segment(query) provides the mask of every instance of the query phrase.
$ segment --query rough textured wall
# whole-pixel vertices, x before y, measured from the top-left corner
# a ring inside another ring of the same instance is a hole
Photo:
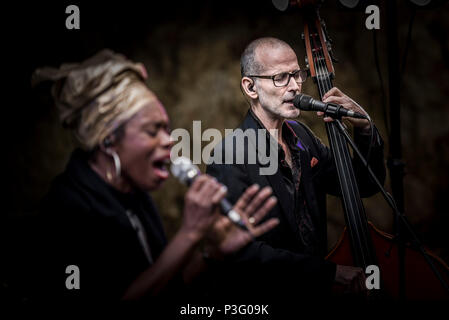
[[[5,214],[11,217],[27,217],[33,215],[41,198],[47,191],[52,178],[62,170],[74,145],[69,133],[60,127],[51,100],[42,89],[38,92],[30,90],[28,81],[33,68],[44,65],[58,65],[64,61],[80,61],[104,47],[109,47],[145,64],[149,72],[149,84],[166,107],[172,121],[172,128],[192,128],[192,120],[202,120],[202,128],[233,128],[238,125],[248,108],[239,88],[239,57],[246,43],[260,36],[275,36],[287,41],[297,52],[300,63],[304,67],[304,50],[300,37],[303,20],[298,12],[280,13],[272,7],[270,1],[251,1],[247,4],[212,2],[184,3],[181,8],[166,4],[160,8],[147,4],[126,5],[120,4],[108,4],[98,7],[88,4],[81,4],[82,23],[81,30],[77,33],[63,29],[65,5],[34,8],[47,19],[39,20],[39,14],[30,18],[31,27],[23,36],[12,39],[12,46],[19,43],[24,47],[13,55],[19,65],[18,86],[22,95],[8,109],[5,137],[11,137],[6,143],[8,152],[7,157],[6,183],[9,187]],[[406,214],[426,243],[448,258],[447,244],[449,240],[445,229],[449,224],[447,203],[449,150],[449,112],[447,103],[449,96],[448,11],[446,6],[417,12],[402,83],[401,97],[403,154],[406,165],[405,190]],[[365,15],[363,11],[343,11],[330,0],[320,11],[326,21],[337,58],[335,84],[362,105],[372,115],[386,143],[386,155],[388,152],[388,132],[385,125],[380,84],[375,67],[373,48],[373,32],[365,28]],[[154,194],[170,236],[180,223],[185,188],[170,178],[161,190]],[[365,201],[367,214],[374,224],[390,232],[392,224],[391,212],[379,195]],[[329,202],[329,246],[336,242],[344,224],[340,202],[332,197]],[[385,8],[381,7],[381,28],[377,33],[381,68],[385,87],[387,91],[387,65]],[[403,52],[411,9],[399,0],[399,47]],[[324,126],[314,115],[303,113],[300,118],[327,143]],[[302,91],[317,97],[317,91],[309,79]]]

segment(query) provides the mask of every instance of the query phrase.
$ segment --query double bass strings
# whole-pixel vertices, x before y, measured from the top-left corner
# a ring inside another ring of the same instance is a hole
[[[313,58],[315,62],[315,67],[318,89],[321,97],[333,87],[325,63],[325,59],[323,49],[318,46],[315,38],[318,31],[317,29],[315,35],[311,39],[313,43],[313,50],[311,49]],[[351,216],[347,215],[348,221],[358,227],[349,229],[349,232],[354,232],[359,244],[364,248],[361,252],[361,257],[363,266],[367,267],[369,258],[365,257],[364,253],[370,252],[369,247],[370,249],[369,241],[364,233],[358,232],[363,229],[364,224],[360,215]],[[329,124],[327,128],[329,132],[336,139],[341,138],[336,131],[335,127]],[[334,148],[337,157],[338,157],[343,161],[347,161],[341,154],[339,148]],[[354,204],[345,202],[346,207],[351,206]],[[345,142],[340,141],[340,145]],[[354,195],[355,190],[351,190]],[[354,207],[352,211],[355,212]]]

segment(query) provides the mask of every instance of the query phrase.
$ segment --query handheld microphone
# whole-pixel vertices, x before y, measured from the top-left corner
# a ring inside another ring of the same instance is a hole
[[[191,160],[185,157],[180,157],[173,161],[171,167],[171,171],[173,175],[181,182],[189,186],[192,184],[196,177],[202,174],[201,173],[198,167],[191,162]],[[221,200],[220,205],[222,213],[227,216],[230,220],[244,230],[249,231],[242,219],[239,213],[233,210],[233,205],[225,198]]]
[[[295,107],[301,110],[308,111],[320,111],[325,113],[325,115],[334,118],[346,117],[350,117],[364,119],[368,119],[368,117],[362,114],[345,108],[340,105],[332,103],[327,103],[319,101],[314,99],[310,96],[302,94],[298,94],[293,100],[293,103]]]

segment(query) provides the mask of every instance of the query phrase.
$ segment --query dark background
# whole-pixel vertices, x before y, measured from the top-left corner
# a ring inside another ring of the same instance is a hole
[[[69,132],[61,128],[47,86],[31,89],[30,78],[34,68],[48,65],[57,66],[64,62],[79,62],[103,48],[110,48],[146,65],[149,75],[148,84],[164,104],[172,121],[172,128],[192,128],[192,120],[202,120],[202,130],[209,128],[235,128],[244,116],[248,107],[239,89],[240,72],[239,63],[240,54],[250,41],[261,36],[273,36],[285,40],[296,50],[301,67],[304,67],[304,48],[300,37],[304,22],[298,9],[285,12],[277,11],[269,0],[258,1],[145,1],[91,2],[84,1],[29,4],[20,3],[5,5],[2,10],[3,92],[2,120],[3,172],[4,199],[1,213],[3,243],[9,251],[14,251],[16,241],[22,240],[36,215],[40,199],[45,195],[53,178],[64,169],[70,153],[76,145]],[[448,36],[449,12],[447,3],[416,11],[406,60],[403,59],[408,29],[413,10],[406,0],[398,0],[398,42],[402,73],[401,104],[390,108],[400,108],[402,115],[401,129],[406,175],[404,179],[405,193],[405,213],[425,244],[449,262],[449,208],[446,200],[448,196],[449,132],[449,63]],[[358,102],[371,114],[386,143],[385,151],[388,155],[388,131],[385,116],[389,109],[382,101],[388,101],[387,53],[386,40],[387,30],[385,1],[379,1],[381,22],[379,31],[365,29],[365,6],[358,10],[346,10],[337,1],[327,0],[320,12],[327,24],[337,59],[335,85]],[[184,188],[171,178],[154,196],[162,214],[168,235],[172,235],[180,223]],[[392,231],[392,215],[380,195],[364,200],[368,217],[379,229]],[[328,208],[329,249],[335,244],[344,226],[344,220],[338,198],[330,198]],[[81,30],[65,29],[66,8],[71,3],[80,7]],[[324,126],[313,114],[302,113],[300,118],[327,144]],[[376,31],[380,69],[386,96],[382,96],[382,87],[375,65],[372,33]],[[303,92],[317,97],[317,91],[310,78],[303,87]],[[0,277],[3,287],[14,286],[10,279],[11,267]],[[391,191],[388,179],[385,187]]]

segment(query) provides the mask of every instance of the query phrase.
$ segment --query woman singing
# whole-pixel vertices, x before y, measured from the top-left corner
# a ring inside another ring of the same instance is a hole
[[[64,64],[59,69],[51,68],[38,69],[33,76],[34,84],[48,80],[53,81],[52,92],[63,125],[71,129],[80,145],[72,154],[65,171],[55,179],[43,205],[42,214],[44,224],[45,252],[49,253],[45,263],[48,290],[52,294],[68,297],[86,297],[98,299],[133,299],[150,296],[179,295],[207,267],[200,249],[219,260],[242,248],[254,238],[277,226],[278,221],[273,219],[257,224],[275,204],[276,200],[269,189],[259,190],[258,186],[249,187],[233,208],[246,220],[253,216],[248,232],[236,227],[225,217],[219,214],[217,206],[226,193],[226,188],[208,175],[202,175],[196,178],[186,194],[181,226],[171,241],[167,242],[158,212],[148,192],[158,189],[169,176],[166,166],[170,161],[170,149],[169,118],[163,106],[156,96],[145,84],[146,73],[144,67],[108,50],[104,50],[80,64]],[[79,279],[73,280],[71,270],[79,271]]]

